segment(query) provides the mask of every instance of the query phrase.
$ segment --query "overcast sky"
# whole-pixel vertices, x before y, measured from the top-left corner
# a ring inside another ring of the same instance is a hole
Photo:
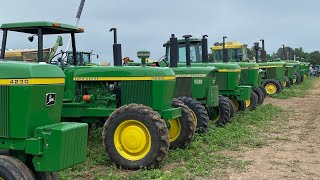
[[[307,51],[319,50],[320,38],[320,0],[314,0],[303,1],[293,0],[230,0],[226,1],[208,0],[163,0],[159,1],[151,0],[86,0],[80,23],[85,30],[85,34],[77,35],[77,50],[86,51],[93,50],[100,55],[99,61],[112,61],[112,50],[113,36],[108,30],[113,27],[118,28],[118,38],[123,48],[123,57],[128,56],[132,59],[136,59],[136,51],[144,49],[151,51],[151,59],[159,59],[164,53],[163,43],[167,41],[173,32],[179,37],[185,34],[190,34],[197,38],[206,33],[209,37],[209,45],[221,40],[223,36],[227,36],[229,41],[239,41],[250,45],[264,37],[268,53],[275,51],[283,44],[293,47],[302,47]],[[38,21],[43,20],[75,24],[75,17],[80,0],[11,0],[1,2],[0,11],[0,23],[27,21]],[[9,36],[8,43],[9,48],[30,48],[26,41],[19,36]],[[44,44],[49,48],[54,42],[53,37]],[[65,45],[69,37],[64,37]]]

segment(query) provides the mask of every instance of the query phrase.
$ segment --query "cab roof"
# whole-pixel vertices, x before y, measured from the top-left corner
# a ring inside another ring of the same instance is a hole
[[[225,47],[227,49],[236,49],[244,47],[246,47],[246,44],[243,44],[239,42],[226,42]],[[223,44],[221,43],[216,43],[215,45],[211,47],[211,50],[219,50],[223,49]]]
[[[43,28],[43,34],[55,34],[74,33],[80,33],[84,32],[84,29],[71,25],[61,23],[57,22],[37,21],[35,22],[24,22],[10,23],[2,24],[0,28],[1,29],[3,30],[6,29],[10,31],[21,32],[23,33],[36,34],[38,33],[38,28],[41,27]]]

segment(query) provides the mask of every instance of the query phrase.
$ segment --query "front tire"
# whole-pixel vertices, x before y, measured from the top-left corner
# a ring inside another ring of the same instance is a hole
[[[279,82],[273,79],[269,79],[265,81],[262,86],[264,87],[268,95],[270,95],[277,94],[281,92],[281,86]]]
[[[106,152],[114,163],[122,168],[135,170],[143,167],[150,168],[155,168],[159,167],[161,163],[167,155],[169,148],[169,133],[165,122],[158,113],[154,111],[149,107],[143,105],[133,104],[129,104],[121,107],[114,111],[105,123],[103,131],[103,141]]]
[[[177,99],[181,101],[186,105],[192,110],[196,117],[196,123],[197,121],[196,128],[196,132],[199,133],[203,133],[207,130],[209,121],[209,116],[207,111],[205,107],[198,101],[197,100],[190,97],[182,96],[184,97],[178,97]]]
[[[19,160],[13,157],[9,156],[0,155],[0,179],[9,180],[21,180],[19,179],[28,180],[35,180],[35,179],[31,170],[23,163]]]
[[[246,100],[245,103],[246,101],[246,107],[251,111],[255,110],[258,105],[258,95],[253,91],[251,91],[250,100]]]
[[[222,126],[226,124],[226,123],[230,121],[231,116],[230,107],[228,100],[224,97],[223,96],[219,96],[219,103],[218,107],[214,107],[214,111],[217,112],[217,116],[213,118],[213,120],[216,126]]]
[[[196,125],[196,121],[194,116],[192,110],[181,101],[175,98],[172,102],[172,106],[176,108],[179,107],[181,108],[181,112],[182,116],[176,119],[173,119],[169,120],[171,127],[169,131],[170,148],[173,149],[180,148],[184,148],[188,146],[191,143],[194,136]]]
[[[257,95],[258,97],[258,104],[256,105],[261,106],[263,103],[265,98],[263,93],[260,88],[255,88],[254,91]]]
[[[231,120],[233,116],[234,118],[235,111],[236,113],[236,109],[235,105],[232,100],[228,97],[224,97],[225,99],[228,103],[228,104],[230,111],[230,116],[229,123]]]

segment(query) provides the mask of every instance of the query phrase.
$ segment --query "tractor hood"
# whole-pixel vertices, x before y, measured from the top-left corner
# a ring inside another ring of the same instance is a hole
[[[17,79],[36,78],[64,78],[65,76],[63,72],[60,67],[47,64],[29,63],[31,62],[25,63],[21,62],[9,61],[2,61],[4,60],[0,61],[0,72],[1,70],[0,78],[4,79],[8,79],[8,78],[13,79]]]
[[[258,63],[260,67],[260,68],[265,67],[281,67],[285,65],[287,63],[285,62],[281,62],[283,61],[279,62],[270,62]]]
[[[175,68],[172,68],[172,69],[175,73],[177,77],[181,76],[181,75],[193,77],[200,77],[213,76],[214,72],[215,72],[218,70],[213,67],[179,67]]]
[[[250,62],[238,62],[239,66],[240,64],[241,69],[259,69],[259,64]]]
[[[150,67],[132,66],[120,66],[122,67],[111,66],[105,67],[107,66],[82,66],[78,67],[74,67],[74,77],[79,78],[87,78],[85,77],[93,78],[97,78],[102,77],[106,78],[111,77],[150,77],[150,81],[152,78],[169,77],[174,77],[175,75],[173,71],[169,68]],[[125,80],[129,80],[131,79],[127,79]]]

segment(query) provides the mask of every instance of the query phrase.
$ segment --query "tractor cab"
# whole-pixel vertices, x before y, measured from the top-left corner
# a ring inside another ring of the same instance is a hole
[[[83,62],[83,65],[88,66],[93,66],[98,64],[94,63],[93,64],[93,59],[95,56],[98,60],[99,56],[95,54],[94,55],[92,51],[90,52],[83,52],[83,51],[81,52],[77,51],[77,59],[80,61],[78,62]],[[67,51],[66,53],[65,51],[66,59],[67,64],[74,64],[73,61],[73,52],[71,51]],[[80,65],[79,63],[77,64]]]
[[[71,167],[86,160],[87,138],[88,125],[83,123],[65,122],[61,122],[62,107],[65,84],[65,76],[61,68],[44,63],[43,46],[43,35],[61,32],[69,32],[70,27],[61,24],[46,22],[27,22],[25,23],[12,23],[0,25],[3,32],[2,44],[0,58],[0,142],[1,140],[0,149],[4,149],[9,151],[9,157],[0,156],[0,179],[11,179],[12,176],[18,179],[30,179],[49,176],[55,176],[55,172]],[[11,31],[25,33],[38,36],[37,62],[29,63],[12,61],[5,59],[5,51],[8,38],[8,35]],[[21,167],[11,166],[7,164],[12,162],[22,164]],[[22,177],[16,177],[18,173]]]

